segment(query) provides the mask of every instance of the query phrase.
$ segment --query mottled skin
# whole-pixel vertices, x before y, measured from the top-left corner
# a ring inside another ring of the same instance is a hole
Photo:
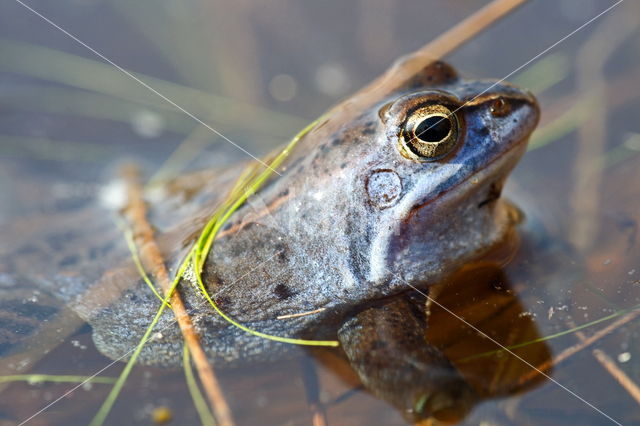
[[[407,112],[417,104],[446,101],[456,109],[488,87],[490,83],[458,80],[450,68],[439,63],[425,69],[436,83],[429,89],[401,88],[357,116],[344,122],[342,106],[335,108],[326,120],[304,138],[280,173],[254,200],[235,214],[229,224],[229,232],[221,236],[207,262],[205,272],[210,288],[225,310],[240,320],[277,335],[331,336],[329,324],[339,324],[355,306],[409,290],[408,284],[423,286],[436,282],[501,239],[511,223],[508,210],[497,198],[504,180],[524,150],[526,139],[537,121],[537,108],[531,96],[510,86],[498,85],[457,112],[465,124],[455,150],[442,160],[421,163],[404,158],[398,150],[398,133]],[[393,199],[380,202],[378,192],[368,190],[371,181],[381,170],[392,176],[390,193]],[[279,315],[308,311],[326,307],[322,314],[283,321],[273,319]],[[495,116],[490,110],[497,96],[511,105],[511,111],[503,116]],[[238,333],[230,326],[229,333]]]
[[[506,205],[499,197],[503,182],[524,151],[528,137],[538,121],[538,109],[533,96],[510,85],[459,79],[453,69],[440,62],[433,62],[408,79],[368,88],[335,107],[302,139],[275,176],[229,219],[207,259],[203,275],[214,299],[227,314],[251,328],[274,335],[321,339],[338,337],[363,381],[375,389],[395,381],[400,375],[368,380],[369,369],[358,358],[367,345],[380,345],[375,336],[401,336],[393,329],[409,324],[426,326],[420,304],[403,300],[413,286],[426,288],[480,255],[503,238],[514,222]],[[113,240],[121,262],[117,271],[101,264],[83,262],[70,273],[63,267],[45,277],[93,327],[95,344],[108,356],[118,358],[135,346],[159,304],[139,279],[117,232],[101,234],[100,243]],[[149,192],[151,219],[171,270],[175,270],[204,223],[243,167],[239,166],[223,171],[211,171],[183,177]],[[220,319],[185,279],[181,291],[210,357],[218,363],[272,359],[296,347],[251,336]],[[454,147],[443,158],[425,162],[405,157],[401,151],[400,135],[410,114],[424,105],[445,105],[457,115],[460,125]],[[471,398],[461,379],[438,351],[427,347],[408,357],[426,366],[433,365],[442,373],[426,387],[443,386],[452,389],[425,409],[432,412],[458,399]],[[161,332],[142,350],[141,362],[174,366],[180,362],[182,347],[180,333],[168,311],[157,326]],[[318,314],[281,320],[275,317],[319,309],[326,309]],[[106,213],[95,205],[90,215],[92,221],[105,221]],[[366,331],[377,324],[371,318],[380,318],[379,326],[392,331],[383,334]],[[99,279],[88,279],[79,270],[91,270],[90,277],[104,271]],[[413,328],[409,335],[416,339],[422,329]],[[391,343],[389,347],[403,348],[408,342]],[[406,324],[397,321],[398,315],[405,315]]]

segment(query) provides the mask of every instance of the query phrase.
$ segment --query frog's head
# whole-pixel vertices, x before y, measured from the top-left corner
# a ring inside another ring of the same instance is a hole
[[[530,93],[506,83],[492,81],[459,79],[452,68],[437,61],[359,113],[352,101],[348,100],[328,114],[328,119],[301,141],[302,158],[288,171],[296,177],[296,169],[304,175],[304,186],[300,188],[296,213],[303,223],[292,232],[309,235],[309,242],[322,236],[325,253],[321,256],[334,268],[350,271],[351,276],[344,279],[342,288],[333,294],[354,300],[388,294],[407,288],[407,284],[424,285],[436,281],[485,251],[501,239],[514,223],[513,211],[499,198],[505,180],[525,150],[528,137],[538,122],[539,110],[535,99]]]
[[[405,287],[406,283],[423,283],[436,280],[485,251],[502,238],[513,224],[514,213],[500,197],[505,180],[525,150],[528,138],[538,121],[539,113],[537,103],[531,94],[508,84],[493,81],[461,80],[453,77],[444,84],[400,94],[387,101],[379,108],[376,138],[371,140],[382,154],[377,161],[362,169],[363,200],[377,220],[370,246],[369,279],[373,284]]]

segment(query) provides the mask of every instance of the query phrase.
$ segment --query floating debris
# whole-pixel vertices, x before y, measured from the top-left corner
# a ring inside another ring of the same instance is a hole
[[[272,78],[268,85],[268,89],[271,96],[275,99],[279,101],[290,101],[295,97],[297,93],[297,89],[298,85],[296,81],[291,75],[285,74],[279,74]]]
[[[327,308],[321,308],[310,311],[293,314],[289,314],[277,316],[276,318],[280,320],[283,319],[295,318],[314,314],[319,313],[325,310]]]
[[[153,409],[152,416],[153,422],[156,424],[165,424],[171,421],[173,417],[173,413],[172,413],[171,409],[165,406],[160,406]]]
[[[623,352],[618,355],[617,359],[619,363],[624,363],[628,362],[631,358],[631,356],[630,352]]]

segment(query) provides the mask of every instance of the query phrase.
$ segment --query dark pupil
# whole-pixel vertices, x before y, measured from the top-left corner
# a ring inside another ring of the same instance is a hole
[[[438,116],[431,116],[422,121],[415,130],[416,137],[426,142],[439,142],[446,138],[451,129],[451,122],[448,117]]]

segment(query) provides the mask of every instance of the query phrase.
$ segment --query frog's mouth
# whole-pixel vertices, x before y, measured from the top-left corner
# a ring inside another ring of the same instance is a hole
[[[477,204],[477,207],[480,208],[487,206],[500,198],[501,196],[504,184],[504,181],[498,181],[491,184],[490,185],[486,195],[486,198],[481,201]]]
[[[418,215],[422,210],[432,207],[443,212],[452,204],[466,202],[474,205],[478,208],[488,207],[502,197],[502,192],[506,179],[526,150],[528,138],[525,138],[512,146],[488,163],[480,170],[470,175],[464,180],[453,185],[435,196],[425,196],[414,202],[408,210],[403,223],[408,224],[414,216]],[[477,182],[487,182],[481,185]]]
[[[403,222],[403,226],[414,227],[411,223],[413,219],[421,215],[428,214],[437,217],[441,217],[445,215],[459,213],[463,205],[473,206],[477,209],[488,209],[501,198],[505,181],[508,176],[526,150],[527,139],[523,139],[495,158],[483,168],[471,175],[466,179],[456,184],[434,197],[421,198],[410,207]],[[469,214],[469,209],[463,209],[465,213]]]

